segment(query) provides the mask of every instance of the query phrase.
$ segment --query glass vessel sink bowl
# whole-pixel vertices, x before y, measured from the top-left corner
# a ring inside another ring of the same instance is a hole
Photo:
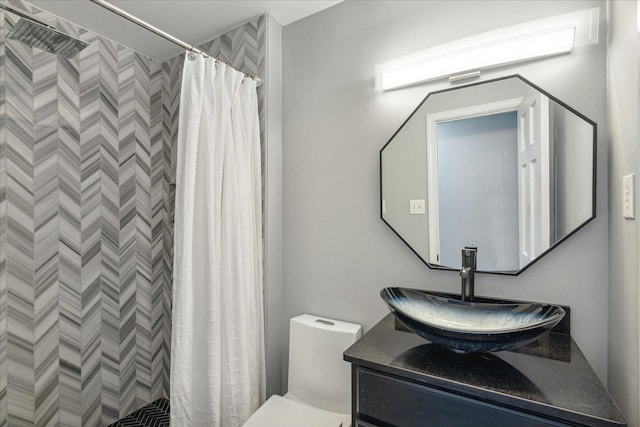
[[[411,331],[431,342],[448,348],[458,353],[478,352],[485,353],[513,349],[530,343],[552,328],[563,319],[565,312],[561,307],[543,303],[481,302],[468,302],[433,292],[394,287],[382,289],[380,295],[396,318]]]

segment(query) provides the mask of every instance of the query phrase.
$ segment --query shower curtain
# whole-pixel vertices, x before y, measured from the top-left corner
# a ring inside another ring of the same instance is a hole
[[[188,54],[184,65],[179,120],[174,245],[171,370],[170,389],[171,423],[173,427],[200,426],[241,426],[264,400],[265,389],[263,315],[261,169],[256,83],[239,72],[213,59]]]

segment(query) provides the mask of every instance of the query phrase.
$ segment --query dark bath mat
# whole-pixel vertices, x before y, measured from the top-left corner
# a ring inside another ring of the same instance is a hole
[[[134,412],[110,425],[109,427],[170,427],[170,418],[169,399],[159,399]]]

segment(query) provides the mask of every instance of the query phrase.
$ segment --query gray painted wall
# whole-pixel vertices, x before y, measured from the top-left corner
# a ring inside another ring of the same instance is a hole
[[[593,204],[591,188],[593,155],[592,142],[593,129],[591,125],[555,102],[551,102],[550,106],[553,117],[553,147],[555,206],[555,240],[561,239],[591,217]]]
[[[266,315],[266,369],[267,383],[266,396],[282,393],[281,365],[282,361],[282,341],[287,338],[283,333],[284,320],[282,316],[283,306],[283,276],[282,207],[282,26],[271,17],[267,17],[266,26],[266,54],[265,99],[266,105],[265,114],[266,134],[264,151],[265,223],[265,255],[264,264]]]
[[[608,80],[607,114],[609,125],[609,165],[609,312],[608,361],[609,371],[608,386],[614,398],[627,418],[630,426],[640,426],[638,381],[639,345],[638,313],[639,257],[638,210],[636,206],[636,220],[622,219],[622,176],[636,172],[636,202],[638,198],[639,152],[638,148],[639,90],[638,55],[639,50],[636,2],[612,1],[609,5]]]
[[[360,323],[368,330],[388,312],[378,295],[381,288],[393,285],[458,292],[460,277],[454,272],[429,270],[379,218],[379,150],[429,91],[450,87],[445,80],[385,93],[374,92],[374,66],[378,63],[439,43],[529,20],[599,6],[604,25],[604,1],[421,2],[403,1],[345,2],[284,28],[283,51],[284,112],[283,119],[284,319],[305,312]],[[476,278],[477,294],[567,304],[572,307],[573,336],[602,380],[607,378],[607,287],[608,273],[607,220],[605,38],[601,32],[600,44],[580,47],[569,55],[483,72],[483,79],[519,73],[598,123],[598,187],[597,218],[518,277],[505,277],[483,274]]]

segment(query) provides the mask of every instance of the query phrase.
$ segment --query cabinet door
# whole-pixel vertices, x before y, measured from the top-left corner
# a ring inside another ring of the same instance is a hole
[[[527,427],[564,426],[562,424],[462,396],[391,377],[359,367],[357,378],[358,383],[356,400],[358,417],[369,423],[402,427],[406,426],[479,427]]]

